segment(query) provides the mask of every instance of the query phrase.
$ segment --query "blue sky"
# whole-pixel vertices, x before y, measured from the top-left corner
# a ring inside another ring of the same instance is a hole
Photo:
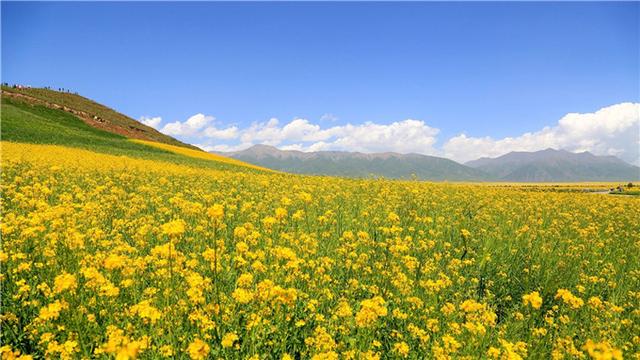
[[[262,142],[285,148],[308,150],[327,149],[415,152],[445,156],[461,161],[480,156],[495,156],[511,150],[533,150],[543,146],[616,155],[635,163],[638,157],[638,105],[640,101],[639,38],[640,3],[418,3],[145,3],[19,3],[2,1],[2,80],[6,82],[69,88],[184,140],[212,150],[236,149]],[[583,114],[562,122],[570,112]]]

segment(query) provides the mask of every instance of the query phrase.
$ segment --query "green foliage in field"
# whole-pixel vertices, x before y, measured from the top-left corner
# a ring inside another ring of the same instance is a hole
[[[619,192],[613,191],[615,192],[610,192],[611,195],[619,195],[636,196],[640,196],[640,190],[631,190],[627,191]]]

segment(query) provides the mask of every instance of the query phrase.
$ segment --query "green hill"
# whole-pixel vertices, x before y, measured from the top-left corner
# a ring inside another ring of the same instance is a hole
[[[262,171],[248,164],[244,164],[236,160],[222,158],[216,159],[211,155],[199,149],[184,144],[170,137],[161,134],[165,141],[161,142],[155,141],[148,143],[132,141],[129,137],[100,128],[93,127],[68,110],[47,106],[23,97],[7,95],[3,87],[0,123],[0,134],[2,141],[42,144],[49,144],[80,148],[102,153],[169,162],[179,164],[224,170],[239,171]],[[106,108],[92,102],[96,108]],[[167,144],[164,148],[152,144]],[[128,120],[143,126],[133,119]],[[54,92],[47,90],[43,92],[49,94]],[[74,94],[78,99],[85,99]]]
[[[196,149],[196,147],[182,142],[160,132],[110,108],[95,102],[80,95],[41,88],[17,88],[2,86],[2,101],[8,100],[42,106],[52,109],[61,110],[73,115],[88,125],[92,127],[131,138],[152,141]]]

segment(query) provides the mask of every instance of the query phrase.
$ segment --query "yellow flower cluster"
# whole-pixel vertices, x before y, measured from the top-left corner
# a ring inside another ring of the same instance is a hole
[[[563,289],[558,289],[555,297],[556,299],[560,299],[566,304],[570,306],[571,308],[576,309],[580,308],[584,305],[584,301],[580,298],[576,296],[573,295],[569,290]]]
[[[376,320],[380,317],[387,315],[387,309],[386,304],[383,298],[377,295],[375,298],[363,300],[360,305],[362,306],[356,315],[355,320],[356,324],[360,327],[371,327],[375,325]]]
[[[529,305],[535,309],[539,309],[541,307],[543,300],[539,293],[540,292],[535,291],[533,292],[522,296],[522,297],[524,305]]]

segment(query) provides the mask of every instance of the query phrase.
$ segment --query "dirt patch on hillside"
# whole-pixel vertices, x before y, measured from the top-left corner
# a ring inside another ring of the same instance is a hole
[[[108,120],[100,117],[95,114],[91,114],[86,112],[74,109],[67,106],[54,103],[23,94],[6,91],[2,91],[2,95],[11,98],[31,104],[45,106],[52,109],[62,110],[72,114],[80,119],[88,125],[105,131],[118,134],[130,138],[152,141],[157,141],[146,134],[145,130],[131,126],[125,127],[115,124]]]

